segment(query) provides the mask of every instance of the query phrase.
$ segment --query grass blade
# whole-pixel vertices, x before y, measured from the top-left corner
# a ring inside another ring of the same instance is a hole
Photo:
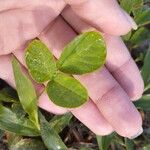
[[[19,135],[28,136],[37,136],[39,135],[39,131],[35,128],[34,124],[28,119],[24,118],[18,118],[15,113],[13,113],[10,109],[5,107],[1,105],[0,106],[0,129],[10,131],[8,132],[13,132]]]
[[[40,112],[40,116],[41,132],[41,136],[43,141],[48,149],[49,150],[67,150],[67,148],[57,133],[49,124],[49,122],[47,122],[42,114]]]
[[[99,135],[96,136],[98,144],[100,150],[108,150],[108,148],[111,142],[115,136],[115,133],[112,133],[112,134],[105,136],[97,136]]]
[[[12,63],[14,74],[16,85],[17,90],[19,98],[24,110],[28,113],[29,117],[29,118],[35,125],[39,130],[38,116],[37,109],[38,111],[37,102],[37,98],[36,93],[34,87],[32,83],[22,71],[20,66],[18,62],[14,57]]]
[[[127,138],[125,138],[125,142],[126,148],[128,150],[135,150],[135,145],[133,141],[134,140],[131,140]]]
[[[50,126],[54,129],[56,129],[54,130],[58,132],[56,133],[60,133],[69,123],[73,116],[71,113],[68,113],[61,116],[57,116],[59,115],[54,116],[50,121]]]
[[[145,95],[139,100],[134,102],[135,106],[139,109],[143,110],[150,111],[150,95]]]
[[[141,73],[146,87],[148,85],[150,78],[150,47],[147,52],[144,60],[144,64],[142,68]]]
[[[17,94],[15,90],[9,87],[6,87],[1,90],[0,91],[0,101],[7,102],[18,102],[18,98]]]

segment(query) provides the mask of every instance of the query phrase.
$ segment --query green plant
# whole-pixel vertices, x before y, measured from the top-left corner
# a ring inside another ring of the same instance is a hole
[[[47,85],[46,90],[50,99],[57,105],[64,107],[70,108],[77,107],[85,103],[88,99],[88,95],[87,91],[83,85],[78,81],[70,75],[77,74],[83,74],[87,73],[92,72],[101,67],[102,67],[105,62],[106,56],[106,52],[105,43],[101,35],[97,32],[92,31],[88,32],[82,34],[78,36],[70,43],[65,47],[58,61],[57,60],[57,65],[50,50],[39,40],[33,40],[28,46],[26,50],[26,56],[25,54],[26,62],[27,66],[32,77],[36,81],[40,83],[45,83],[43,82],[49,81]]]
[[[106,56],[105,44],[100,34],[96,32],[88,32],[79,36],[69,44],[66,47],[60,58],[57,62],[57,65],[51,53],[45,45],[41,41],[37,40],[32,41],[27,48],[26,53],[26,60],[29,71],[35,81],[41,83],[49,81],[46,88],[49,96],[55,104],[65,107],[75,107],[79,106],[84,103],[88,99],[88,95],[86,90],[82,84],[69,75],[64,74],[67,73],[80,74],[92,72],[100,67],[104,64]],[[35,139],[33,141],[31,138],[22,140],[21,136],[36,137],[40,136],[44,143],[47,148],[51,150],[54,149],[58,149],[67,150],[67,148],[58,134],[69,122],[72,117],[71,113],[60,117],[54,117],[49,123],[42,114],[42,113],[38,111],[37,103],[38,97],[35,90],[31,80],[23,72],[21,67],[19,63],[15,57],[12,58],[12,63],[16,85],[17,93],[11,88],[5,88],[1,90],[0,97],[1,101],[6,102],[12,104],[10,108],[0,105],[0,128],[17,134],[8,133],[10,137],[14,137],[14,139],[10,138],[9,140],[9,147],[13,149],[18,147],[18,149],[26,145],[24,144],[30,142],[32,146],[28,148],[34,147],[38,148],[34,145],[42,142]],[[40,147],[41,149],[45,149],[43,143]],[[13,91],[13,96],[9,93]]]

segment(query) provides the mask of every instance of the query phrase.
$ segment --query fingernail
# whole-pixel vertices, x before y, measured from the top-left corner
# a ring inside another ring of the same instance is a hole
[[[135,30],[137,30],[138,27],[136,23],[130,15],[128,14],[123,10],[123,12],[125,15],[128,21],[131,25],[131,27]]]
[[[88,28],[84,28],[81,32],[82,33],[93,31],[95,31],[97,30],[93,27],[86,27]]]
[[[130,139],[135,139],[136,138],[143,133],[143,128],[141,127],[139,131],[138,130],[137,134],[136,134],[132,136],[128,138]]]
[[[65,0],[68,4],[75,5],[79,5],[84,3],[88,0]]]

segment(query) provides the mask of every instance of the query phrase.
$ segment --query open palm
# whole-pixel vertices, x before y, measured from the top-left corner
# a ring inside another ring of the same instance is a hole
[[[24,60],[24,49],[29,41],[35,38],[39,38],[52,49],[56,58],[58,59],[64,46],[69,42],[78,34],[87,30],[90,30],[94,28],[102,32],[106,41],[107,47],[107,59],[105,67],[93,73],[80,76],[76,76],[88,90],[90,99],[87,103],[80,107],[72,110],[71,111],[76,117],[95,133],[101,135],[105,135],[115,131],[119,134],[125,137],[133,138],[139,135],[142,131],[142,121],[139,113],[130,100],[136,100],[142,95],[143,89],[143,82],[137,67],[130,55],[126,47],[119,36],[127,33],[131,28],[136,29],[136,25],[133,21],[119,6],[115,0],[41,0],[21,0],[6,0],[0,2],[0,77],[14,87],[15,86],[11,62],[11,52],[15,55],[21,63],[24,68],[26,67]],[[48,98],[46,93],[42,93],[39,98],[38,106],[50,112],[58,114],[62,114],[70,110],[55,106]],[[34,83],[39,94],[40,94],[45,85],[38,85]]]

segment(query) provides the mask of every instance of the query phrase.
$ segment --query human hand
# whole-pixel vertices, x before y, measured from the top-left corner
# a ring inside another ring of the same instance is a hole
[[[90,74],[80,76],[76,76],[86,87],[89,93],[90,99],[87,103],[80,107],[72,110],[71,111],[76,117],[95,133],[101,135],[105,135],[110,133],[115,130],[120,135],[131,138],[136,137],[141,131],[142,121],[139,113],[132,103],[130,99],[135,100],[141,96],[143,91],[143,82],[137,67],[119,36],[126,33],[132,29],[130,28],[136,28],[135,24],[128,15],[124,13],[115,0],[66,0],[65,2],[62,0],[57,1],[55,0],[42,0],[44,1],[36,0],[31,1],[29,0],[11,0],[13,1],[6,0],[4,1],[0,1],[0,56],[0,77],[14,87],[15,87],[11,62],[11,52],[15,55],[22,64],[22,66],[26,67],[24,60],[24,49],[29,41],[34,38],[38,37],[53,50],[53,54],[58,58],[64,46],[75,37],[78,33],[95,28],[103,33],[107,46],[107,59],[105,67],[102,69]],[[69,110],[54,105],[44,92],[39,98],[38,106],[50,112],[58,114],[63,114]],[[44,85],[39,85],[34,83],[38,93],[40,93],[44,87]],[[68,2],[71,6],[64,8]]]

